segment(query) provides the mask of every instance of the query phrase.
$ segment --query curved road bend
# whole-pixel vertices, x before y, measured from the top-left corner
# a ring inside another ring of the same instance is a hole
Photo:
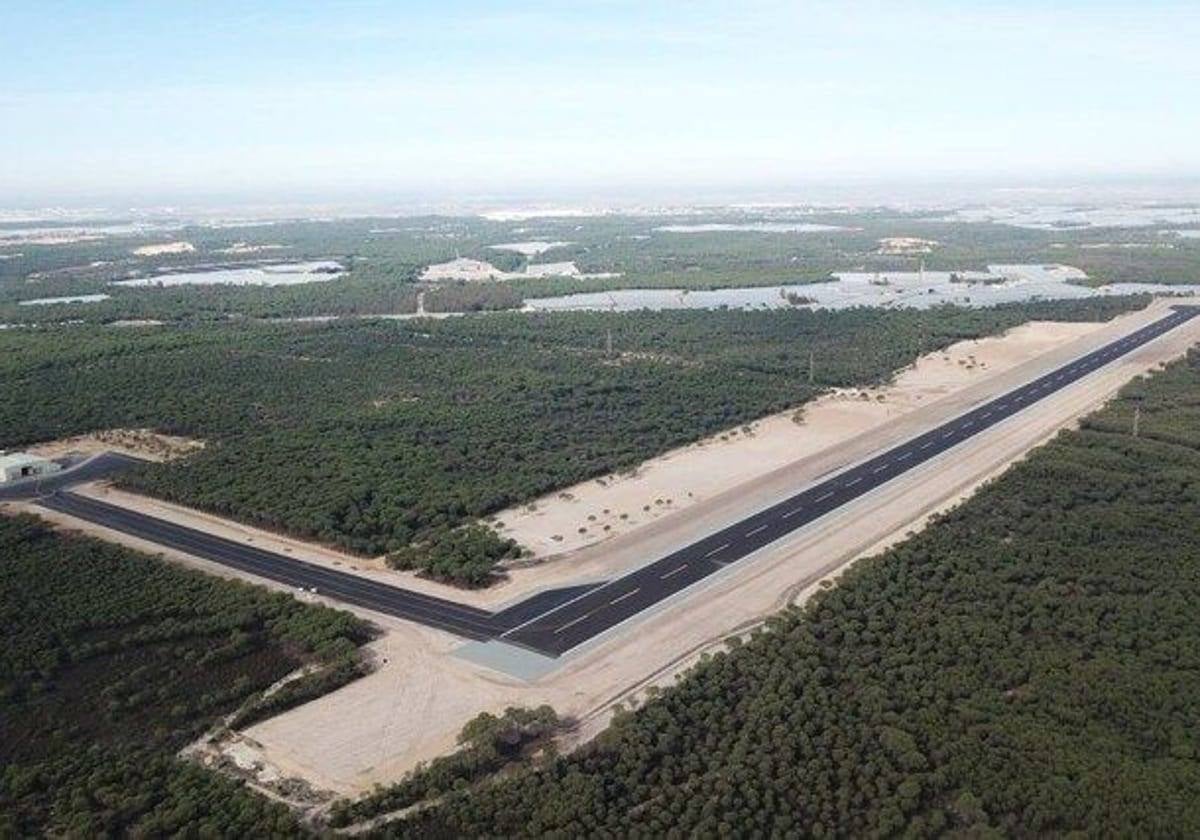
[[[13,482],[0,484],[0,501],[25,500],[42,496],[60,489],[111,476],[137,465],[147,463],[142,459],[115,452],[105,452],[75,462],[63,470],[43,477],[17,480]]]
[[[542,592],[496,613],[393,586],[246,545],[58,489],[36,503],[51,509],[274,581],[316,591],[331,598],[449,631],[471,639],[500,639],[549,656],[559,656],[667,598],[925,462],[1200,314],[1200,307],[1179,307],[1160,319],[920,435],[614,581]]]

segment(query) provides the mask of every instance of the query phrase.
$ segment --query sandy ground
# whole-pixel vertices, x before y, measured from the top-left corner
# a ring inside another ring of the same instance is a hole
[[[137,256],[151,256],[175,254],[191,253],[195,251],[195,247],[192,243],[184,241],[175,241],[173,242],[141,246],[133,249],[132,253]]]
[[[588,279],[620,277],[619,273],[582,274],[573,261],[532,264],[525,266],[523,270],[518,272],[505,272],[487,262],[466,258],[457,258],[447,262],[430,265],[421,273],[420,280],[427,282],[434,282],[450,280],[459,280],[473,282],[491,281],[535,277],[569,277],[579,279]]]
[[[930,253],[939,244],[937,241],[915,237],[888,237],[878,240],[878,253],[888,255],[913,255]]]
[[[444,280],[465,280],[474,282],[504,279],[514,275],[502,271],[489,263],[478,260],[463,258],[458,258],[447,262],[431,265],[424,269],[420,277],[422,281],[434,282]]]
[[[528,684],[446,654],[458,644],[444,634],[396,621],[381,621],[389,632],[373,646],[382,664],[377,672],[322,699],[255,726],[246,733],[257,746],[257,760],[282,775],[303,777],[315,786],[352,794],[398,777],[414,765],[451,749],[463,723],[482,710],[500,712],[506,705],[551,703],[561,714],[580,720],[571,742],[586,740],[605,726],[615,702],[636,703],[649,685],[667,685],[703,652],[720,646],[728,636],[745,632],[791,601],[800,600],[853,560],[919,527],[931,513],[953,504],[1062,427],[1101,404],[1130,378],[1178,356],[1200,339],[1200,324],[1194,322],[977,437],[971,444],[944,455],[773,546],[685,597],[617,629],[568,657],[559,670]],[[945,400],[902,416],[882,427],[738,489],[721,511],[700,505],[673,518],[688,525],[672,534],[646,534],[641,541],[641,559],[779,496],[781,484],[792,486],[805,474],[809,480],[865,456],[871,449],[943,419],[947,401],[956,413],[967,406]],[[1153,312],[1132,315],[1059,347],[1045,356],[972,387],[967,405],[1061,363],[1162,314],[1157,304]]]
[[[283,250],[286,246],[279,244],[250,244],[243,242],[238,242],[226,248],[218,249],[216,253],[239,255],[251,254],[275,250]]]
[[[202,441],[162,434],[145,428],[139,429],[113,429],[29,446],[25,451],[52,458],[74,453],[96,454],[107,451],[114,451],[159,462],[182,457],[205,446]],[[129,325],[148,325],[158,322],[130,322]]]
[[[572,242],[560,241],[548,241],[534,240],[532,241],[514,242],[497,244],[488,246],[493,249],[515,252],[527,257],[535,256],[555,248],[569,246]]]

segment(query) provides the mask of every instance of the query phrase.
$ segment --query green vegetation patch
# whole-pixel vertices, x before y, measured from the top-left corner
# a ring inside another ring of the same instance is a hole
[[[96,540],[59,535],[29,517],[0,517],[0,619],[5,635],[0,658],[0,836],[161,836],[184,830],[188,836],[258,836],[294,834],[298,829],[286,808],[266,802],[233,781],[175,759],[175,752],[273,683],[305,663],[319,664],[318,674],[347,662],[367,636],[367,626],[347,613],[303,604],[282,594],[185,570]],[[312,694],[292,695],[298,703]]]

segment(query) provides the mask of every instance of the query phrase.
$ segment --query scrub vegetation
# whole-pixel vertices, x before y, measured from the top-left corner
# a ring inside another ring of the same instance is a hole
[[[0,836],[194,836],[287,836],[300,830],[289,811],[244,789],[241,784],[175,758],[176,752],[235,710],[254,703],[257,693],[304,664],[315,666],[316,674],[336,673],[357,662],[357,647],[368,638],[368,626],[347,613],[304,604],[287,595],[190,571],[97,540],[60,535],[28,517],[0,517],[0,620],[6,632],[0,654]],[[304,678],[288,685],[292,706],[334,686]],[[275,699],[271,712],[288,707]]]
[[[832,386],[864,386],[884,381],[919,355],[960,340],[993,334],[1033,319],[1101,320],[1146,302],[1143,298],[1024,304],[985,309],[729,312],[589,313],[549,316],[498,315],[415,322],[339,322],[315,325],[230,324],[142,331],[79,327],[0,333],[0,374],[7,396],[0,408],[0,447],[103,429],[144,427],[204,439],[208,446],[181,461],[147,466],[123,479],[130,488],[248,522],[370,554],[392,553],[395,564],[473,586],[485,582],[493,563],[514,553],[512,543],[482,527],[457,530],[494,512],[578,482],[633,467],[650,456],[803,402]]]
[[[894,836],[1197,836],[1200,832],[1200,630],[1194,607],[1200,597],[1200,349],[1184,360],[1126,388],[1114,404],[1060,435],[919,534],[877,557],[859,562],[832,588],[770,621],[768,628],[708,660],[636,711],[623,713],[595,742],[534,772],[459,792],[376,833],[394,836]],[[1141,435],[1130,435],[1134,400],[1142,400]]]

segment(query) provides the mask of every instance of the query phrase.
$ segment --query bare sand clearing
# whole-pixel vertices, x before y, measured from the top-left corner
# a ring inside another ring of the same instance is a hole
[[[430,265],[424,269],[420,277],[421,281],[430,282],[457,280],[472,282],[493,281],[535,277],[568,277],[577,279],[618,278],[620,273],[605,272],[584,275],[572,261],[527,264],[520,272],[505,272],[487,262],[468,258],[457,258],[450,261]]]
[[[133,249],[132,253],[137,256],[152,256],[176,254],[191,253],[195,251],[195,247],[192,243],[184,241],[176,241],[165,243],[141,246]]]
[[[111,429],[26,447],[26,451],[46,457],[58,457],[71,453],[96,454],[107,451],[114,451],[154,461],[166,461],[185,456],[204,447],[203,441],[158,433],[148,429]],[[152,321],[122,322],[122,325],[151,325],[161,323]]]
[[[878,240],[878,253],[888,255],[914,255],[930,253],[939,244],[937,241],[915,237],[901,236],[903,237],[888,237]]]
[[[650,685],[664,685],[728,637],[749,631],[782,606],[806,595],[852,560],[918,527],[930,512],[952,504],[1068,423],[1099,405],[1129,379],[1179,355],[1200,339],[1200,324],[1193,322],[986,432],[970,444],[930,462],[772,546],[680,600],[636,620],[637,633],[625,625],[567,658],[558,670],[528,685],[447,654],[459,643],[444,634],[390,619],[380,621],[389,632],[372,647],[381,662],[378,672],[321,699],[251,728],[246,734],[266,773],[304,778],[315,787],[353,794],[396,778],[410,768],[451,748],[461,724],[482,710],[498,712],[508,705],[546,703],[581,722],[566,745],[588,739],[605,725],[616,702],[637,703]],[[915,408],[853,439],[841,443],[644,528],[638,536],[640,562],[779,497],[780,491],[866,456],[879,447],[904,438],[1163,314],[1162,303],[1148,311],[1117,319],[1117,323],[1085,331],[1075,342],[1054,338],[1059,328],[1039,324],[1017,332],[1043,334],[1053,349],[1044,356],[971,384],[936,404]],[[925,379],[926,401],[954,381],[955,364]],[[999,366],[1007,355],[999,351],[988,363]]]
[[[488,247],[497,250],[502,250],[515,252],[527,257],[537,255],[556,248],[568,246],[574,243],[563,241],[550,241],[535,240],[531,241],[514,242],[497,244]]]
[[[1103,324],[1042,322],[1023,325],[1001,336],[957,343],[941,353],[924,356],[914,367],[902,371],[889,386],[875,390],[842,389],[797,409],[767,417],[741,429],[735,428],[645,462],[633,475],[613,475],[580,484],[497,515],[503,533],[527,547],[537,559],[560,555],[636,529],[648,522],[663,517],[859,434],[1094,331]]]

